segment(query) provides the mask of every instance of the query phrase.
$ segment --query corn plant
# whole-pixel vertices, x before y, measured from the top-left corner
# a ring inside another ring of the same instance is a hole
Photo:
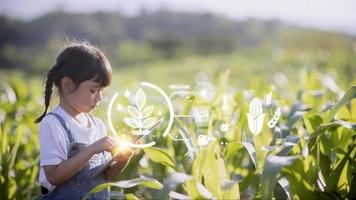
[[[37,130],[33,123],[34,117],[34,113],[33,102],[28,102],[34,94],[29,93],[23,81],[18,78],[14,78],[9,81],[10,84],[2,83],[1,94],[2,95],[1,108],[2,119],[0,123],[0,169],[1,173],[0,180],[0,199],[28,199],[37,198],[39,193],[38,175],[39,169],[39,147],[37,139]]]
[[[128,166],[117,178],[116,182],[101,184],[88,193],[86,197],[105,188],[110,188],[111,199],[264,199],[356,199],[355,151],[356,86],[351,86],[344,91],[336,90],[330,83],[330,78],[323,74],[308,70],[302,70],[298,84],[292,84],[286,88],[280,87],[281,93],[286,93],[275,98],[286,98],[286,105],[277,105],[273,100],[267,106],[244,98],[243,91],[235,90],[232,95],[234,103],[229,113],[223,110],[224,95],[229,87],[229,71],[222,73],[218,76],[215,96],[207,102],[198,95],[192,94],[180,109],[183,115],[189,114],[194,108],[203,103],[210,114],[204,130],[206,137],[216,138],[203,147],[199,147],[197,127],[192,120],[176,119],[172,131],[180,133],[183,139],[192,138],[183,142],[178,142],[169,137],[159,137],[164,130],[162,126],[153,133],[159,139],[155,147],[145,148],[133,158]],[[40,81],[36,80],[25,83],[23,78],[14,75],[0,81],[0,199],[38,199],[39,195],[38,173],[39,169],[39,149],[37,127],[33,122],[42,110],[39,91]],[[259,131],[250,131],[247,112],[256,119],[264,113],[264,121]],[[256,89],[256,99],[271,91],[266,84],[254,82],[249,83],[249,87]],[[103,118],[105,109],[96,113]],[[125,122],[119,122],[121,127]],[[167,116],[168,112],[161,115]]]
[[[266,126],[260,134],[256,135],[256,131],[251,133],[251,140],[243,139],[243,135],[249,135],[245,130],[250,126],[248,116],[243,114],[247,111],[247,105],[242,103],[235,108],[240,118],[235,127],[231,129],[222,137],[196,152],[193,160],[186,156],[186,147],[181,143],[176,143],[168,138],[158,144],[159,147],[145,148],[131,165],[132,169],[142,172],[129,171],[119,178],[125,179],[134,176],[140,176],[142,181],[149,177],[162,184],[159,188],[146,190],[143,184],[132,185],[128,190],[127,186],[113,185],[105,185],[119,188],[120,193],[116,198],[191,199],[270,199],[274,198],[281,199],[355,199],[355,168],[356,124],[351,121],[355,120],[355,108],[356,86],[351,86],[337,103],[326,108],[321,111],[317,108],[311,108],[302,101],[307,92],[300,92],[296,102],[282,111],[278,108],[268,121],[273,123],[273,127]],[[218,107],[225,85],[220,82],[218,94],[215,98],[210,109],[211,116],[206,134],[211,134],[216,131],[216,127],[227,120],[222,118]],[[254,99],[250,103],[250,109],[249,114],[256,119],[262,114],[262,105]],[[177,119],[177,127],[187,135],[193,135],[194,127],[189,123],[182,128],[183,121]],[[105,187],[99,186],[88,194],[95,192]],[[227,73],[221,74],[221,79],[227,80]],[[243,101],[240,96],[236,96],[237,100]],[[147,161],[148,167],[141,163]],[[278,128],[274,127],[278,122]],[[189,110],[191,105],[187,105]]]

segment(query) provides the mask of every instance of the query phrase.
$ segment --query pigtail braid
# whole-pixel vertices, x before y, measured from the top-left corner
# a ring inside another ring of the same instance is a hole
[[[52,88],[56,77],[56,65],[48,72],[45,86],[45,90],[44,94],[45,100],[45,110],[41,116],[36,119],[35,123],[39,123],[45,116],[47,113],[47,112],[50,102],[52,92]]]

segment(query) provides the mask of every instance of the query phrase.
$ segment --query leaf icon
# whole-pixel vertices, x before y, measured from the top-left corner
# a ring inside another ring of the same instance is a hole
[[[140,125],[138,121],[134,118],[128,117],[130,118],[124,118],[124,122],[131,127],[134,128],[140,127]]]
[[[128,111],[131,116],[135,118],[140,118],[140,113],[138,109],[136,107],[132,106],[128,106]]]
[[[142,128],[147,128],[151,127],[154,123],[155,122],[155,118],[148,118],[144,120],[142,126]]]
[[[153,111],[154,107],[152,106],[147,106],[145,109],[146,100],[146,96],[141,87],[137,92],[135,96],[135,106],[128,106],[128,111],[131,116],[132,117],[124,118],[124,122],[129,126],[133,128],[138,128],[138,130],[136,131],[131,131],[136,135],[146,135],[150,133],[150,131],[148,130],[143,130],[149,128],[154,124],[155,120],[155,118],[149,118]]]
[[[149,106],[145,108],[144,109],[142,113],[142,117],[145,118],[149,117],[152,113],[153,111],[153,106]]]
[[[140,88],[136,94],[135,98],[135,102],[137,106],[140,109],[138,110],[142,110],[142,109],[144,106],[146,102],[146,96],[143,90]]]

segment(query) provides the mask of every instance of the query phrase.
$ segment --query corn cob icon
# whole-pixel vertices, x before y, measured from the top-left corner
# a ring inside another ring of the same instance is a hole
[[[248,126],[250,131],[253,135],[257,135],[262,131],[264,118],[265,114],[263,112],[262,105],[261,101],[257,98],[253,98],[249,106],[249,113],[246,113],[248,121]]]

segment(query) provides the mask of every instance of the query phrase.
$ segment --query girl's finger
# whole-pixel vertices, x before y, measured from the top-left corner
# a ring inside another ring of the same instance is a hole
[[[107,140],[109,144],[110,145],[114,147],[116,146],[116,143],[110,139],[111,140]]]
[[[114,148],[113,146],[109,145],[107,149],[110,153]]]

